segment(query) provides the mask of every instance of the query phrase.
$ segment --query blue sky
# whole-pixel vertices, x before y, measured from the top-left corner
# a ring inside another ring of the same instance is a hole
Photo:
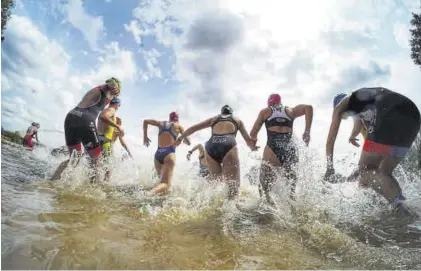
[[[147,1],[129,0],[113,0],[25,1],[19,0],[7,27],[6,39],[2,44],[2,115],[2,125],[9,129],[24,131],[31,121],[39,121],[43,129],[57,129],[62,131],[64,118],[68,111],[76,105],[87,90],[103,82],[109,76],[120,77],[123,85],[122,95],[123,103],[119,113],[123,120],[130,141],[137,145],[142,144],[141,123],[144,118],[166,119],[169,112],[176,110],[180,113],[181,121],[186,127],[218,113],[220,107],[227,103],[232,105],[238,115],[250,130],[257,114],[264,106],[268,95],[273,92],[280,93],[286,105],[291,106],[302,103],[312,104],[315,109],[311,147],[323,152],[331,114],[331,101],[334,94],[366,86],[381,86],[391,88],[413,99],[417,105],[421,104],[421,72],[411,61],[408,39],[411,11],[419,12],[419,1],[354,0],[346,1],[323,0],[317,1],[253,0],[184,0],[180,1],[162,0]],[[359,152],[346,142],[352,126],[350,121],[342,125],[337,146],[342,153]],[[64,135],[40,131],[40,140],[50,145],[64,145]],[[304,127],[304,119],[295,121],[295,133],[300,138]],[[209,137],[209,131],[201,131],[192,138],[201,143]],[[259,134],[260,145],[265,146],[266,136],[264,130]],[[156,137],[151,129],[150,138]]]

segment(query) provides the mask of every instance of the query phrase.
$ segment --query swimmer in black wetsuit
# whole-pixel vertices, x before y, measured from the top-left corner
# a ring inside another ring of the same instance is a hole
[[[67,114],[64,122],[65,136],[66,144],[69,150],[69,154],[72,155],[73,151],[77,151],[80,158],[82,151],[82,145],[90,156],[94,171],[91,176],[91,180],[98,176],[97,171],[99,167],[99,163],[101,156],[101,149],[97,131],[96,120],[98,116],[104,109],[111,99],[120,95],[121,85],[120,81],[114,77],[107,80],[105,84],[96,87],[87,92],[78,105]],[[68,165],[69,161],[68,159],[59,165],[51,180],[56,180],[60,179],[62,173]],[[109,121],[120,133],[124,133],[123,129],[118,125],[114,124],[111,120]]]
[[[267,132],[267,144],[264,150],[259,179],[260,179],[259,192],[261,197],[265,196],[267,202],[273,205],[273,201],[269,194],[276,177],[271,167],[284,168],[287,178],[291,183],[291,190],[290,197],[294,198],[295,186],[297,178],[294,167],[298,161],[298,156],[297,149],[293,141],[292,135],[293,131],[293,121],[297,118],[305,115],[305,129],[302,138],[306,145],[308,146],[310,139],[310,131],[312,123],[313,113],[313,109],[311,105],[301,104],[291,108],[282,105],[280,95],[276,94],[271,94],[268,100],[268,106],[260,111],[249,136],[255,140],[263,124],[265,124]]]
[[[229,186],[229,193],[228,197],[231,199],[237,195],[240,183],[240,170],[238,152],[236,140],[237,131],[239,130],[248,145],[252,150],[256,150],[255,142],[249,136],[241,120],[233,116],[233,109],[227,105],[222,107],[221,114],[199,123],[187,129],[180,138],[176,141],[175,146],[179,145],[186,136],[189,136],[195,132],[206,128],[211,127],[212,131],[211,137],[205,146],[205,159],[212,177],[215,179],[221,176]]]
[[[202,145],[203,144],[198,144],[188,152],[187,157],[188,160],[190,160],[191,155],[195,150],[199,150],[199,176],[205,178],[209,176],[210,174],[210,173],[207,167],[205,156],[205,151]]]
[[[362,125],[362,119],[367,128],[367,133],[360,159],[358,168],[360,178],[359,182],[360,186],[371,187],[385,198],[397,209],[405,199],[400,186],[391,173],[403,159],[414,141],[420,129],[420,113],[418,108],[409,98],[388,89],[380,87],[361,88],[348,95],[342,93],[335,96],[333,103],[334,109],[326,146],[327,168],[324,180],[329,180],[334,173],[333,160],[334,145],[341,121],[349,116],[357,120],[353,125]],[[352,134],[349,142],[356,143],[356,135]],[[359,131],[358,126],[353,131]]]
[[[176,112],[172,112],[169,117],[169,121],[158,121],[151,119],[146,119],[143,124],[144,138],[144,145],[149,147],[151,141],[148,137],[147,132],[148,125],[152,125],[159,128],[158,141],[158,148],[155,154],[154,162],[156,171],[160,177],[160,183],[155,186],[149,193],[148,195],[154,195],[168,192],[169,187],[170,188],[176,161],[175,148],[173,145],[179,134],[183,134],[184,128],[178,123],[179,117]],[[183,143],[190,145],[190,141],[186,136]]]

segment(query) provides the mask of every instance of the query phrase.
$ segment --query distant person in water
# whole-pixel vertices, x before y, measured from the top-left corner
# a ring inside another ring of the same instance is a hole
[[[100,143],[103,161],[106,169],[105,180],[108,181],[111,175],[111,170],[110,166],[113,149],[113,138],[114,132],[117,127],[121,126],[117,124],[116,119],[117,119],[116,114],[121,104],[120,98],[116,97],[110,101],[109,106],[104,110],[100,114],[98,120],[98,138]]]
[[[34,145],[33,144],[33,138],[35,138],[39,143],[38,136],[38,131],[40,128],[40,124],[35,122],[34,121],[28,129],[27,128],[26,134],[23,140],[23,146],[29,148],[29,150],[33,150]]]
[[[199,157],[198,155],[199,163],[199,176],[205,178],[209,176],[210,174],[210,173],[207,167],[205,156],[205,150],[202,144],[198,144],[190,150],[187,155],[187,158],[190,162],[190,158],[194,151],[195,152],[197,149],[199,152]]]
[[[333,114],[326,145],[327,168],[325,176],[325,181],[330,181],[334,173],[333,158],[334,146],[341,121],[349,116],[354,118],[354,129],[349,139],[349,143],[359,146],[356,136],[362,124],[367,128],[367,134],[363,146],[358,168],[360,177],[359,182],[360,186],[372,188],[392,204],[393,208],[399,208],[405,200],[399,183],[391,173],[404,158],[415,139],[420,129],[420,112],[416,105],[408,98],[398,93],[382,87],[374,87],[372,88],[362,88],[354,91],[349,95],[342,93],[335,96],[333,100]]]
[[[189,128],[183,133],[176,142],[175,145],[179,145],[183,139],[200,130],[207,128],[211,128],[211,138],[205,143],[205,157],[207,165],[212,177],[215,179],[221,177],[229,185],[229,191],[228,195],[229,199],[232,199],[238,195],[240,183],[240,168],[237,144],[236,139],[237,131],[239,130],[247,144],[252,150],[257,150],[258,147],[255,146],[255,140],[250,138],[242,121],[238,118],[233,116],[233,111],[231,107],[226,105],[221,108],[221,113],[216,116],[212,117]]]
[[[130,158],[134,158],[133,157],[124,139],[124,134],[122,134],[117,130],[114,129],[113,138],[112,136],[112,141],[114,144],[117,140],[118,139],[123,148],[126,150],[127,154]],[[116,121],[117,125],[121,126],[122,125],[122,121],[121,118],[117,117],[116,116]],[[122,156],[125,157],[125,156],[126,155]]]
[[[101,150],[100,142],[98,136],[96,122],[97,117],[104,109],[109,101],[120,95],[121,88],[121,84],[119,80],[113,77],[105,81],[105,84],[100,85],[88,91],[77,106],[68,113],[64,121],[65,137],[66,144],[69,150],[69,154],[72,155],[73,151],[77,151],[79,158],[82,153],[82,144],[91,159],[91,164],[94,170],[91,176],[91,180],[97,179],[99,166],[100,166]],[[58,167],[52,178],[52,180],[60,179],[62,173],[67,166],[70,160],[66,160]],[[123,134],[124,130],[120,126],[116,125],[116,129]]]
[[[275,204],[269,194],[270,190],[276,179],[276,176],[271,167],[284,169],[286,177],[290,182],[291,186],[290,198],[294,198],[295,189],[297,178],[295,167],[299,160],[297,147],[293,138],[293,124],[294,120],[305,115],[305,129],[302,138],[307,147],[310,141],[310,132],[312,124],[313,114],[313,109],[311,105],[301,104],[291,108],[283,105],[279,94],[273,94],[269,96],[266,107],[260,111],[249,136],[253,139],[257,141],[257,136],[263,124],[265,124],[267,132],[267,143],[264,150],[260,172],[260,181],[259,190],[260,196],[265,198],[268,204]]]
[[[163,194],[167,192],[171,186],[172,179],[176,161],[175,147],[173,145],[179,135],[184,133],[184,128],[179,123],[179,116],[175,111],[169,114],[169,121],[159,121],[151,119],[147,119],[143,121],[144,143],[145,146],[149,147],[151,141],[148,137],[148,125],[152,125],[159,128],[158,139],[158,148],[155,154],[154,163],[157,174],[160,176],[160,183],[156,185],[147,195]],[[190,145],[190,141],[186,136],[183,143]]]

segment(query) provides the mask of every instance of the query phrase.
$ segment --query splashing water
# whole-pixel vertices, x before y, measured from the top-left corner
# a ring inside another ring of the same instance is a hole
[[[145,198],[143,191],[144,187],[151,187],[158,181],[153,168],[153,150],[134,153],[135,159],[122,160],[117,158],[113,163],[112,178],[109,184],[89,184],[84,160],[63,176],[62,180],[54,182],[47,181],[60,162],[67,158],[51,156],[47,150],[42,148],[29,152],[18,146],[2,144],[2,268],[11,269],[191,269],[326,269],[331,268],[414,269],[421,268],[421,221],[408,221],[390,216],[385,202],[371,190],[360,190],[354,182],[327,186],[319,180],[324,169],[317,163],[323,159],[309,150],[300,150],[299,180],[297,184],[296,202],[291,202],[286,194],[287,188],[282,176],[273,188],[276,208],[271,209],[258,205],[259,199],[257,186],[242,178],[240,195],[237,201],[225,201],[227,189],[223,184],[212,185],[196,176],[198,166],[185,162],[183,150],[177,151],[177,163],[171,194],[162,197]],[[397,176],[408,199],[408,205],[421,215],[421,197],[420,180],[408,173],[397,171]],[[260,163],[257,157],[240,147],[241,172],[244,177],[252,168]],[[247,210],[240,211],[236,206],[240,202]],[[344,172],[354,165],[344,163]]]

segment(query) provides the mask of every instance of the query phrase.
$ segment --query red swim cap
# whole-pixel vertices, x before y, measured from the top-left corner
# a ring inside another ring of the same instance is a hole
[[[171,122],[172,121],[178,121],[179,119],[179,115],[175,112],[171,112],[169,116]]]
[[[268,99],[268,106],[272,106],[277,104],[281,104],[281,96],[278,94],[271,94]]]

